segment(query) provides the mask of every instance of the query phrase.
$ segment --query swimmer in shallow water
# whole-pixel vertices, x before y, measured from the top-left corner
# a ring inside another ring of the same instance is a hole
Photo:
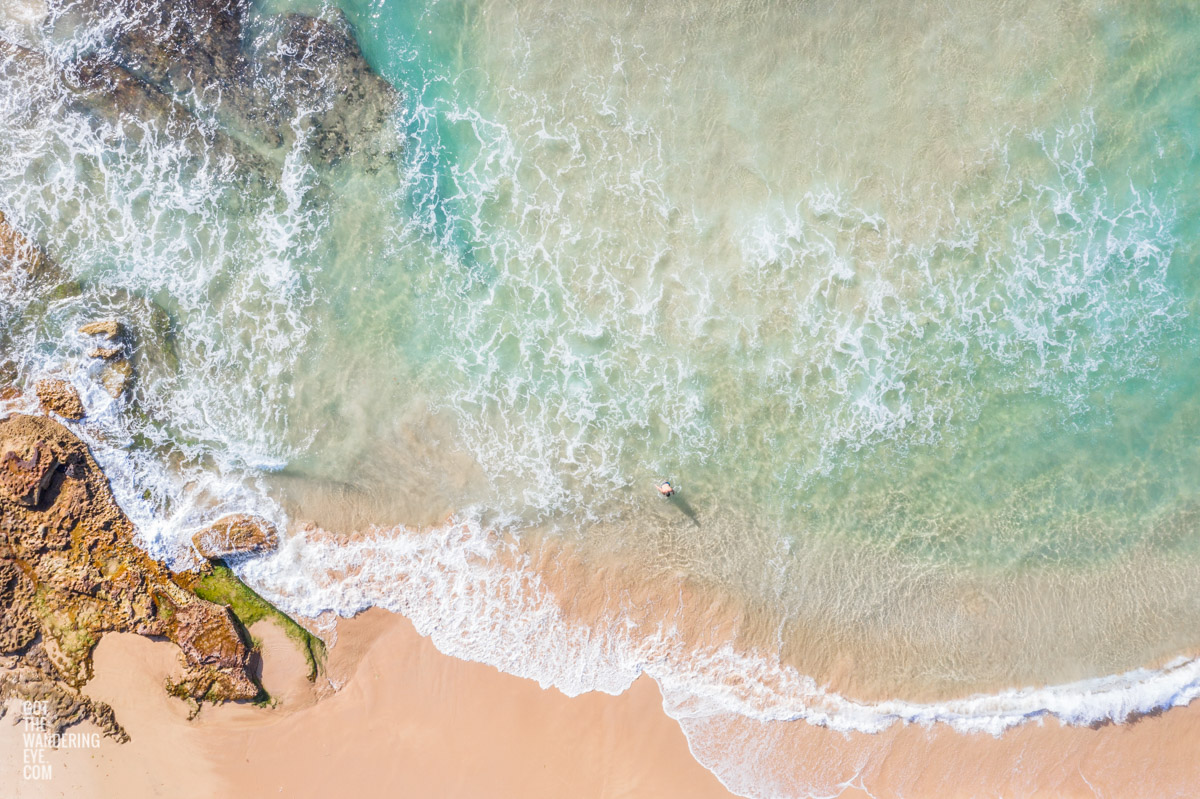
[[[661,483],[657,484],[657,488],[661,496],[668,498],[672,496],[675,492],[675,490],[669,481],[663,480]]]

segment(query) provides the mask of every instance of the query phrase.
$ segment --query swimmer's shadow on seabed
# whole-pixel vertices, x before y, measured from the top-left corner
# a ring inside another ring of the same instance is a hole
[[[689,503],[677,493],[667,498],[670,503],[679,509],[682,513],[688,517],[695,526],[699,527],[701,526],[697,515],[695,511]]]

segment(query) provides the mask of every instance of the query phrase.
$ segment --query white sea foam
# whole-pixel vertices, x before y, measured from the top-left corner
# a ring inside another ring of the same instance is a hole
[[[61,270],[57,279],[78,281],[75,289],[48,303],[19,273],[6,275],[0,321],[6,352],[26,384],[47,373],[70,378],[82,394],[89,415],[77,429],[89,441],[152,555],[186,564],[188,533],[220,512],[247,508],[283,521],[256,475],[283,466],[292,451],[278,433],[286,424],[287,375],[310,331],[303,314],[314,298],[300,278],[328,220],[305,201],[314,181],[306,161],[293,153],[285,160],[279,191],[249,194],[238,171],[213,151],[195,153],[187,141],[149,120],[138,120],[139,137],[125,138],[122,126],[77,108],[65,84],[59,60],[103,44],[95,29],[79,29],[71,40],[54,41],[42,30],[30,44],[43,50],[33,58],[18,54],[7,66],[0,95],[0,126],[5,130],[5,157],[0,160],[0,183],[5,189],[4,211],[11,223],[44,241]],[[123,318],[131,329],[137,380],[132,397],[114,401],[99,384],[104,364],[83,355],[95,343],[75,331],[82,323],[113,315]],[[227,210],[231,197],[241,202],[241,214]],[[202,132],[205,124],[193,121],[191,131]],[[178,364],[166,363],[171,349]],[[133,401],[140,412],[127,413]]]
[[[1200,660],[1178,657],[1159,669],[1144,669],[1059,685],[1011,690],[933,703],[900,701],[862,702],[833,693],[769,655],[739,650],[731,643],[696,648],[683,642],[674,626],[664,625],[646,634],[644,626],[628,623],[640,610],[628,607],[594,627],[569,620],[530,559],[510,537],[495,532],[516,520],[494,519],[486,526],[475,512],[468,511],[428,530],[382,529],[347,540],[308,527],[293,533],[273,555],[234,563],[240,575],[281,608],[300,616],[349,615],[372,606],[403,614],[445,654],[486,664],[573,696],[594,690],[619,695],[643,672],[659,684],[666,712],[680,723],[696,756],[732,789],[746,796],[808,796],[778,788],[772,733],[759,740],[729,740],[722,722],[735,717],[780,724],[808,723],[848,732],[876,733],[896,723],[945,724],[961,732],[1000,734],[1011,727],[1052,717],[1074,726],[1126,721],[1132,716],[1187,704],[1200,695]],[[146,547],[167,561],[178,552],[179,535],[208,519],[203,508],[181,509],[165,520],[133,494],[139,487],[166,476],[109,443],[121,427],[114,402],[95,385],[75,379],[88,407],[88,425],[71,425],[88,440],[109,476],[120,503],[138,524]],[[286,523],[278,509],[244,486],[210,477],[210,489],[233,507],[239,495],[248,503],[244,509]],[[33,410],[29,399],[7,409]]]
[[[288,611],[310,616],[331,610],[345,616],[374,605],[404,614],[447,655],[484,663],[573,695],[591,691],[619,694],[642,672],[654,678],[663,692],[665,709],[691,735],[694,751],[732,787],[749,796],[764,795],[734,772],[758,773],[770,767],[772,751],[749,741],[705,741],[709,724],[726,716],[781,723],[810,723],[841,731],[878,732],[896,723],[946,724],[961,732],[1000,733],[1013,726],[1052,717],[1074,725],[1127,721],[1130,717],[1191,702],[1200,692],[1200,660],[1177,658],[1160,669],[1143,669],[1061,685],[1025,688],[932,703],[902,701],[860,702],[831,692],[767,655],[737,650],[732,643],[696,648],[684,644],[674,628],[666,625],[647,634],[625,622],[639,611],[631,607],[594,629],[567,619],[532,563],[509,538],[495,534],[474,515],[463,514],[441,526],[424,531],[381,530],[346,543],[311,530],[289,539],[278,553],[240,565],[241,575]]]
[[[1029,133],[1039,170],[1007,179],[1008,135],[985,160],[997,188],[973,208],[951,205],[928,237],[836,184],[734,204],[717,218],[677,201],[664,133],[604,75],[570,88],[570,109],[541,91],[512,88],[503,99],[518,111],[501,123],[454,90],[450,74],[427,74],[406,89],[406,146],[399,229],[378,242],[390,263],[433,262],[423,296],[451,378],[440,400],[498,492],[501,509],[586,523],[638,478],[630,464],[651,472],[736,454],[772,456],[768,481],[791,491],[872,445],[928,445],[975,418],[983,378],[1001,391],[1048,396],[1069,416],[1089,407],[1087,395],[1154,372],[1154,345],[1173,329],[1184,304],[1165,274],[1175,244],[1170,204],[1131,179],[1128,193],[1106,184],[1092,161],[1097,123],[1086,113],[1071,125]],[[142,296],[166,296],[185,333],[180,374],[157,377],[137,398],[149,421],[103,392],[92,369],[76,369],[82,344],[69,334],[78,324],[121,305],[96,291],[52,304],[42,321],[12,332],[24,376],[68,373],[83,395],[89,418],[75,428],[89,441],[151,554],[179,565],[189,561],[189,534],[218,513],[245,509],[288,525],[260,475],[307,454],[312,435],[289,416],[300,356],[312,342],[320,243],[333,227],[302,138],[285,158],[278,190],[247,196],[222,167],[161,136],[133,146],[67,108],[49,73],[0,93],[0,116],[12,157],[0,165],[8,212],[27,229],[44,233],[69,272]],[[270,557],[235,564],[243,577],[291,613],[348,615],[374,605],[403,613],[449,655],[480,661],[569,693],[623,691],[642,672],[654,677],[700,759],[743,794],[763,794],[771,740],[709,741],[711,723],[725,716],[871,732],[902,721],[992,733],[1050,716],[1083,725],[1189,702],[1200,687],[1200,664],[1186,660],[1083,682],[933,703],[855,703],[764,654],[723,646],[692,649],[671,626],[635,631],[633,607],[593,628],[566,619],[537,571],[500,530],[521,522],[466,513],[432,530],[381,529],[348,541],[298,530]],[[614,37],[613,74],[670,89],[672,71]],[[742,393],[713,402],[714,363],[728,368]],[[743,433],[783,418],[781,434],[753,452]],[[37,298],[13,292],[0,318],[8,326]],[[522,70],[536,43],[529,36],[513,46]],[[48,136],[34,109],[53,108],[56,122]],[[101,40],[94,31],[68,47],[84,49]],[[787,575],[783,555],[763,567]],[[249,206],[230,214],[224,204],[233,197]]]
[[[1142,186],[1110,188],[1091,160],[1097,131],[1091,111],[1058,129],[1007,133],[979,158],[990,185],[984,197],[948,209],[931,233],[910,234],[913,222],[855,204],[853,190],[832,185],[760,204],[729,204],[737,253],[714,264],[699,245],[716,221],[683,207],[662,188],[673,178],[659,132],[606,93],[605,75],[568,93],[581,107],[614,123],[599,134],[537,92],[511,88],[505,99],[522,109],[501,126],[451,91],[407,108],[414,137],[404,195],[418,210],[396,248],[410,259],[434,236],[452,273],[435,288],[436,305],[446,310],[444,336],[474,345],[445,353],[458,373],[442,407],[457,416],[466,446],[492,477],[528,488],[520,502],[545,516],[562,511],[588,518],[597,499],[613,498],[634,481],[632,464],[649,473],[762,460],[783,494],[794,494],[871,447],[885,445],[903,451],[937,443],[969,427],[994,393],[1039,394],[1056,400],[1065,419],[1105,406],[1095,398],[1155,369],[1157,344],[1177,328],[1185,305],[1166,274],[1174,249],[1174,207]],[[433,122],[442,117],[464,130],[472,157],[456,160]],[[745,429],[761,424],[775,431],[771,446],[752,449]],[[1008,167],[1010,141],[1037,146],[1017,170]],[[597,185],[613,200],[598,207],[606,216],[594,225],[588,194]],[[709,389],[717,372],[736,375],[735,397]],[[477,267],[465,266],[454,230],[475,244]],[[587,331],[602,331],[603,341],[588,352]],[[440,178],[443,161],[451,160],[448,186]],[[424,86],[406,86],[408,97],[423,97]]]

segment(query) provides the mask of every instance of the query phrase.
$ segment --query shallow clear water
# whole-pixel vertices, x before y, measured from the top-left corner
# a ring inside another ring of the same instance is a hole
[[[369,56],[406,93],[407,179],[387,241],[407,284],[392,308],[360,298],[364,290],[394,297],[396,278],[371,260],[321,276],[334,308],[372,308],[344,340],[390,340],[396,354],[371,379],[388,374],[453,420],[453,441],[478,463],[490,487],[467,486],[458,496],[600,547],[641,553],[763,602],[793,627],[848,626],[926,655],[956,652],[966,659],[942,680],[959,689],[1098,674],[1161,656],[1197,630],[1191,601],[1176,583],[1156,611],[1174,620],[1169,647],[1101,644],[1118,619],[1142,612],[1150,576],[1127,583],[1111,616],[1076,586],[1082,569],[1101,592],[1104,572],[1157,558],[1190,569],[1195,552],[1197,323],[1189,225],[1194,225],[1193,21],[1166,8],[1029,7],[904,8],[692,6],[446,5],[394,7],[348,6]],[[1007,632],[1051,651],[1008,657],[978,623],[948,621],[978,591],[998,593]],[[663,512],[648,484],[656,475],[675,478],[699,524],[677,541],[678,517]],[[814,573],[838,570],[847,558],[862,562],[863,590],[813,591]],[[1059,601],[1042,610],[1018,591],[1034,574]],[[345,440],[310,451],[328,470]],[[397,396],[370,399],[379,417],[395,414]],[[911,662],[889,674],[900,681],[914,674]]]
[[[115,142],[65,105],[51,103],[50,132],[30,110],[39,92],[57,97],[53,80],[4,83],[0,167],[4,211],[32,231],[85,287],[76,299],[21,298],[3,319],[5,345],[22,378],[71,364],[82,346],[68,331],[99,312],[153,301],[173,319],[177,371],[148,358],[141,367],[137,411],[123,411],[102,431],[127,466],[121,490],[153,550],[169,557],[204,518],[241,506],[338,531],[435,523],[453,511],[527,541],[555,541],[746,602],[745,639],[808,675],[875,697],[930,698],[1096,677],[1154,663],[1200,644],[1200,609],[1191,590],[1200,567],[1200,395],[1200,279],[1197,272],[1200,21],[1187,3],[805,3],[362,3],[341,2],[372,65],[404,93],[396,122],[406,153],[395,169],[367,175],[312,166],[304,145],[273,155],[280,174],[260,183],[194,158],[178,142]],[[321,593],[314,557],[301,544],[252,574],[306,612],[388,602],[386,586],[348,599]],[[680,503],[659,501],[650,481],[667,476],[681,486]],[[305,5],[275,3],[262,16]],[[67,52],[81,33],[52,44]]]

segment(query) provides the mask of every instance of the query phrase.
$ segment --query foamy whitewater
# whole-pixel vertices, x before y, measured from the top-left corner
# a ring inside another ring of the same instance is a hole
[[[1114,721],[1189,702],[1200,693],[1200,390],[1200,163],[1200,19],[1192,9],[1116,2],[713,4],[289,2],[256,2],[248,48],[268,41],[285,11],[346,17],[370,64],[402,94],[391,126],[401,157],[381,168],[321,163],[307,108],[290,121],[295,144],[197,148],[196,140],[228,132],[195,94],[192,126],[121,125],[77,103],[60,66],[87,54],[119,58],[111,43],[127,18],[83,19],[40,0],[13,0],[0,7],[0,38],[37,53],[0,63],[0,210],[63,267],[56,285],[6,276],[0,306],[0,370],[16,386],[59,374],[79,388],[89,414],[75,429],[89,441],[149,552],[181,569],[195,563],[190,534],[227,511],[258,512],[288,532],[277,553],[233,564],[244,580],[288,611],[309,617],[348,616],[373,605],[404,614],[446,654],[490,664],[568,693],[623,691],[643,672],[656,680],[698,759],[744,796],[808,795],[773,757],[778,725],[762,724],[760,737],[726,732],[736,718],[874,732],[903,721],[994,733],[1052,716],[1070,725]],[[131,397],[111,399],[78,325],[115,314],[135,329],[137,382]],[[672,502],[658,498],[652,482],[668,476],[682,489]]]

